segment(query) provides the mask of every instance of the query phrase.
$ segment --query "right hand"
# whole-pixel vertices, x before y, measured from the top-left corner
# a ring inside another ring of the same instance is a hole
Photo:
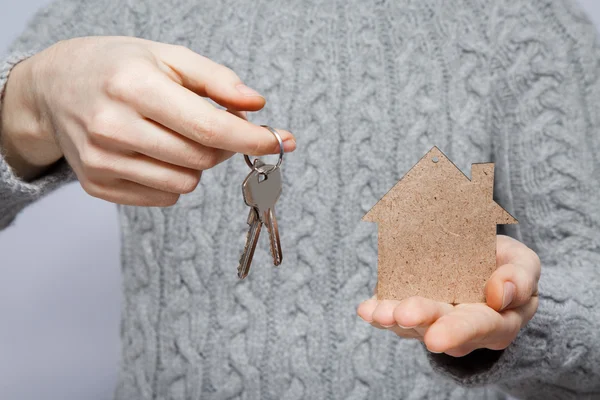
[[[524,244],[508,236],[498,235],[496,252],[497,268],[486,283],[485,287],[486,303],[467,303],[454,305],[421,297],[411,297],[401,301],[393,300],[378,300],[376,295],[360,304],[357,310],[359,316],[376,328],[391,330],[401,337],[417,339],[424,342],[429,351],[436,353],[445,353],[454,357],[462,357],[477,349],[484,348],[494,350],[502,350],[509,346],[516,338],[520,330],[532,319],[538,308],[538,284],[541,272],[541,263],[536,253]]]
[[[10,76],[6,90],[2,113],[2,143],[7,152],[7,160],[20,166],[27,165],[38,168],[52,164],[64,156],[76,174],[84,190],[93,196],[120,204],[148,206],[168,206],[174,204],[181,194],[192,192],[199,183],[201,172],[222,162],[237,152],[256,156],[279,152],[279,145],[269,131],[245,120],[245,111],[258,111],[266,104],[263,97],[245,86],[233,71],[183,47],[127,37],[87,37],[60,42],[16,66]],[[290,132],[279,130],[286,152],[295,150],[295,140]],[[204,96],[225,107],[227,111],[214,107]]]

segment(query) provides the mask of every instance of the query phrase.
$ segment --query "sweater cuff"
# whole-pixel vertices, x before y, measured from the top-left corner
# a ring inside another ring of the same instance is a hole
[[[18,177],[6,161],[0,149],[0,229],[7,227],[24,207],[65,183],[76,179],[75,175],[66,161],[63,158],[47,170],[45,174],[30,182],[26,182]],[[0,66],[0,111],[1,111],[4,89],[11,71],[18,63],[37,53],[33,52],[20,52],[9,55]]]

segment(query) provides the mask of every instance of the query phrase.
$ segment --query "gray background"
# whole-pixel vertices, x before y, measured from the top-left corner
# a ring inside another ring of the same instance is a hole
[[[119,350],[118,332],[121,296],[120,291],[119,236],[116,206],[87,196],[75,182],[59,190],[25,210],[10,229],[0,232],[0,400],[55,399],[70,400],[111,398],[116,379]],[[24,27],[28,19],[37,8],[51,1],[47,0],[0,0],[0,56],[4,56],[7,47]],[[600,26],[600,0],[580,0],[595,22]]]

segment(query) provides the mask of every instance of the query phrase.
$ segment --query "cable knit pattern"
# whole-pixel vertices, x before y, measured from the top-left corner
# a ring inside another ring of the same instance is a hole
[[[12,48],[17,58],[9,58],[0,75],[1,89],[13,64],[60,39],[86,35],[132,35],[188,47],[234,69],[249,86],[259,89],[269,101],[264,111],[249,117],[257,122],[288,128],[297,135],[299,151],[286,157],[283,165],[284,191],[277,208],[284,258],[283,266],[273,269],[265,237],[259,242],[250,276],[240,283],[235,269],[245,238],[247,210],[239,187],[248,169],[239,156],[205,173],[199,188],[170,209],[122,207],[124,297],[122,331],[123,350],[116,399],[504,399],[504,392],[530,399],[600,398],[599,316],[594,299],[600,288],[600,210],[599,204],[600,50],[594,28],[572,0],[494,0],[252,1],[144,0],[63,0],[41,11]],[[377,240],[375,227],[359,219],[433,144],[438,146],[468,174],[472,162],[496,161],[496,196],[521,222],[507,231],[537,251],[543,262],[539,312],[509,348],[501,352],[481,350],[460,359],[426,353],[422,345],[370,327],[355,316],[356,305],[372,294],[376,282]],[[72,177],[66,164],[31,184],[20,181],[0,158],[0,228],[5,227],[23,207]]]

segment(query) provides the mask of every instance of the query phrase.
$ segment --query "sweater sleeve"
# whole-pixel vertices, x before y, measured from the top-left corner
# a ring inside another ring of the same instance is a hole
[[[22,34],[12,43],[7,57],[0,61],[0,109],[2,105],[2,94],[13,66],[59,41],[76,37],[110,35],[136,36],[137,31],[133,22],[135,10],[117,0],[61,0],[53,3],[39,10],[30,21]],[[5,160],[0,147],[0,230],[10,225],[20,211],[28,205],[65,183],[77,178],[65,160],[60,160],[42,176],[32,182],[26,182],[18,178]]]
[[[600,63],[600,52],[595,28],[573,2],[548,2],[536,18],[516,12],[505,37],[499,38],[495,52],[502,70],[493,94],[494,112],[492,127],[496,162],[501,175],[497,189],[500,201],[516,214],[520,225],[512,226],[509,233],[536,251],[542,262],[542,273],[539,285],[539,311],[505,351],[479,350],[463,358],[455,358],[442,354],[428,354],[434,369],[464,385],[472,386],[494,384],[521,398],[539,398],[541,393],[552,393],[555,398],[600,398],[600,312],[596,301],[600,290]]]

